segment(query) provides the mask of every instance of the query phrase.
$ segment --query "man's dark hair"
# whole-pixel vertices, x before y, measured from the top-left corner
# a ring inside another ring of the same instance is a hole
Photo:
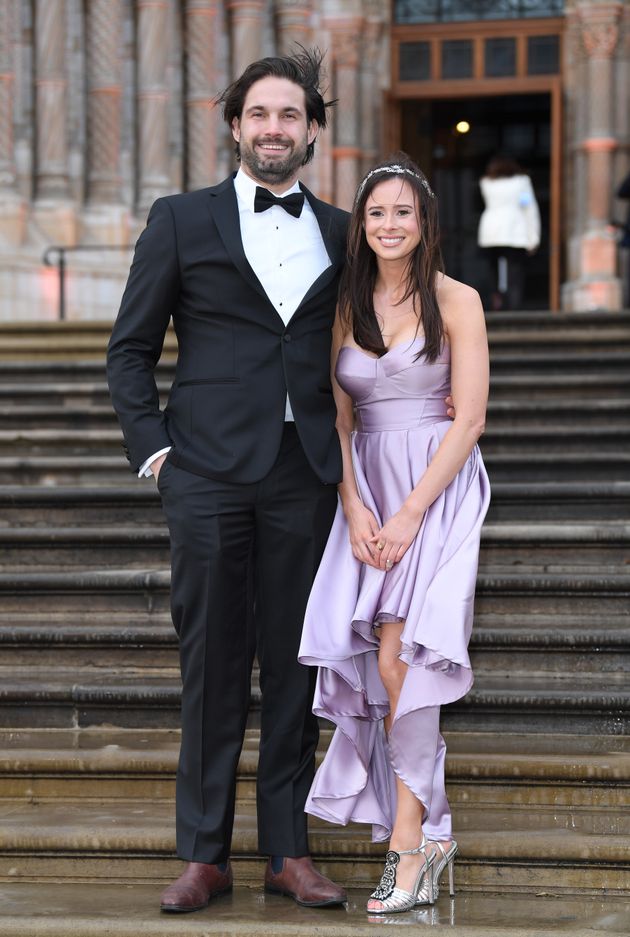
[[[233,118],[241,119],[245,98],[252,85],[263,78],[272,77],[287,79],[304,89],[307,122],[316,121],[320,128],[325,128],[327,123],[326,109],[336,104],[336,100],[325,102],[322,93],[321,86],[323,53],[317,48],[308,50],[297,43],[296,50],[291,55],[280,57],[267,57],[250,64],[239,78],[235,81],[218,96],[217,101],[222,107],[223,118],[231,129]],[[315,140],[307,148],[304,164],[308,163],[313,157]],[[240,145],[236,143],[235,148],[236,156],[240,160]]]

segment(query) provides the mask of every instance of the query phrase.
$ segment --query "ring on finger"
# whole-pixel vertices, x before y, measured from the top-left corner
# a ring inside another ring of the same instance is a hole
[[[385,542],[381,540],[379,540],[376,545],[378,550],[381,551],[383,550],[385,546]]]
[[[386,569],[389,570],[394,566],[392,565],[394,565],[392,560],[387,560],[385,564]]]

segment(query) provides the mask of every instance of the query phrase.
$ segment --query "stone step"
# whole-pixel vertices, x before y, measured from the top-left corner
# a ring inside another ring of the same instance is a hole
[[[131,524],[153,524],[162,526],[165,522],[160,500],[155,484],[150,480],[138,479],[129,471],[122,475],[123,484],[95,487],[16,484],[0,486],[0,513],[3,525],[11,527],[34,526],[92,526],[102,524],[114,524],[124,526]],[[630,484],[627,498],[630,503]]]
[[[349,889],[349,903],[342,909],[325,910],[299,907],[288,899],[263,893],[261,886],[262,866],[258,863],[256,884],[249,887],[237,885],[232,894],[212,902],[208,910],[191,915],[179,915],[176,924],[177,937],[308,937],[374,937],[376,925],[379,937],[390,937],[428,925],[454,937],[566,937],[570,930],[571,937],[613,937],[630,933],[630,919],[625,898],[567,893],[564,898],[541,892],[535,896],[510,889],[497,879],[494,890],[478,884],[479,893],[458,889],[456,900],[449,900],[446,890],[436,905],[393,916],[366,916],[365,903],[375,882],[363,889]],[[74,884],[49,883],[11,882],[3,888],[3,904],[0,908],[0,929],[4,937],[85,937],[174,937],[173,918],[158,913],[159,884],[110,884],[106,882]],[[165,868],[159,881],[166,884]]]
[[[627,737],[611,736],[550,735],[521,733],[445,732],[448,753],[446,767],[449,801],[464,806],[469,803],[521,808],[555,803],[564,808],[624,810],[630,785],[630,744]],[[0,729],[0,800],[4,803],[49,803],[79,799],[85,802],[112,803],[126,798],[173,803],[180,736],[178,729],[119,729],[107,727],[80,729]],[[239,802],[254,801],[259,742],[259,729],[247,729],[239,762],[237,795]],[[332,736],[331,729],[321,729],[317,759],[320,764]]]
[[[535,335],[558,329],[569,330],[573,329],[588,330],[595,333],[610,327],[617,328],[630,323],[630,310],[609,312],[604,310],[591,312],[570,313],[554,310],[527,310],[506,312],[486,310],[485,315],[488,332],[493,333],[516,330],[528,330]]]
[[[607,370],[585,374],[577,370],[573,373],[556,373],[551,370],[545,374],[492,373],[490,385],[490,405],[499,401],[511,401],[515,404],[525,401],[539,401],[565,400],[577,397],[583,399],[618,398],[627,400],[630,395],[630,373],[611,373]]]
[[[127,567],[169,566],[169,540],[167,527],[163,519],[154,525],[77,526],[0,527],[0,569],[6,572],[36,567],[40,571],[76,567],[92,569],[123,565]],[[489,565],[551,571],[572,571],[576,566],[597,565],[603,568],[623,564],[630,565],[630,523],[619,521],[605,521],[585,523],[510,522],[486,523],[482,531],[480,569]]]
[[[490,401],[488,406],[486,439],[495,432],[501,432],[506,425],[511,428],[516,424],[519,431],[534,430],[544,433],[549,422],[556,425],[560,424],[568,431],[602,426],[608,429],[627,430],[630,425],[630,398],[581,398],[575,396],[569,399],[549,400],[534,399]],[[64,403],[45,404],[0,404],[0,433],[20,433],[19,437],[7,436],[7,440],[20,438],[26,430],[38,442],[42,433],[57,429],[67,433],[70,442],[81,429],[100,434],[118,429],[117,420],[110,403],[97,404],[86,402]]]
[[[139,799],[110,804],[68,803],[13,805],[7,807],[0,830],[0,881],[27,881],[120,880],[140,882],[177,874],[174,853],[173,805]],[[458,883],[465,890],[505,877],[506,887],[526,888],[534,883],[537,888],[572,890],[606,888],[611,894],[630,894],[627,877],[628,863],[627,831],[624,822],[618,823],[619,832],[603,832],[601,821],[608,811],[557,807],[552,803],[533,810],[486,806],[452,805],[461,857],[458,864]],[[371,844],[367,828],[356,825],[345,829],[315,821],[310,824],[310,841],[313,858],[324,862],[324,870],[342,884],[357,887],[372,887],[381,872],[384,844]],[[239,883],[259,884],[264,860],[255,858],[257,846],[255,806],[247,802],[238,805],[232,844],[232,858]],[[615,819],[610,811],[605,826],[614,827]]]
[[[104,360],[107,346],[113,322],[48,322],[42,321],[35,325],[31,322],[15,323],[4,322],[0,324],[0,361],[15,364],[25,360],[30,361],[39,359],[46,362],[61,360]],[[174,331],[170,328],[166,335],[164,354],[174,356],[177,346]]]
[[[4,485],[0,487],[0,513],[3,525],[11,527],[30,526],[78,526],[145,524],[164,525],[164,519],[157,490],[149,480],[138,480],[129,471],[122,476],[123,485],[107,486]],[[556,520],[577,521],[616,520],[630,517],[630,481],[565,482],[493,482],[488,521]]]
[[[551,455],[561,454],[571,456],[590,449],[594,450],[603,449],[617,451],[622,456],[630,456],[630,422],[625,421],[618,426],[606,423],[597,425],[579,424],[574,426],[569,423],[549,421],[543,424],[529,426],[521,424],[493,426],[483,434],[480,444],[483,457],[499,454],[520,455],[545,453]]]
[[[544,349],[552,353],[562,349],[570,353],[580,353],[589,348],[598,353],[611,350],[630,349],[630,327],[627,323],[612,327],[599,331],[592,329],[579,327],[546,329],[543,336],[530,329],[496,330],[488,329],[488,340],[492,356],[505,352],[517,352],[533,349]]]
[[[144,568],[148,565],[169,567],[169,537],[166,525],[163,519],[161,523],[150,526],[135,526],[95,527],[83,526],[77,527],[61,526],[0,528],[0,569],[6,571],[16,571],[36,568],[40,571],[76,567],[82,569],[99,569],[123,565],[127,568]]]
[[[131,472],[127,462],[122,455],[92,456],[88,459],[80,458],[74,455],[55,456],[43,455],[0,456],[0,485],[6,486],[18,483],[27,486],[66,486],[87,485],[91,486],[106,485],[111,486],[115,484],[128,485],[139,482]]]
[[[544,430],[549,423],[557,425],[561,423],[568,430],[602,426],[627,430],[630,426],[630,398],[608,398],[602,395],[594,399],[574,395],[568,399],[554,400],[529,399],[525,400],[490,400],[488,405],[487,424],[490,434],[501,431],[506,426],[521,431],[530,430]]]
[[[603,370],[592,374],[574,373],[550,373],[543,375],[523,375],[516,373],[501,373],[492,375],[490,392],[489,411],[491,415],[496,404],[506,402],[522,405],[536,401],[551,405],[552,401],[564,402],[576,398],[592,401],[598,398],[627,401],[630,397],[630,373],[615,375]],[[112,409],[106,381],[97,379],[103,375],[96,375],[94,380],[84,380],[85,375],[79,372],[73,382],[72,375],[60,375],[58,382],[32,378],[28,374],[24,376],[24,383],[2,379],[0,383],[0,404],[1,408],[33,407],[76,408],[91,407]],[[162,402],[166,403],[171,381],[162,378],[156,381]]]
[[[520,349],[503,348],[492,350],[490,362],[491,382],[496,376],[505,374],[540,375],[542,380],[547,374],[578,374],[593,375],[605,370],[612,376],[627,376],[630,363],[630,349],[620,348],[592,348],[588,343],[580,350],[564,349],[560,346],[556,349],[542,349],[533,344],[530,348]]]
[[[31,726],[63,728],[108,725],[130,728],[176,727],[179,722],[180,675],[171,667],[111,668],[96,666],[89,667],[4,667],[0,668],[0,726],[23,728]],[[608,672],[604,679],[599,671],[555,673],[512,673],[507,654],[508,668],[506,672],[478,672],[475,685],[466,698],[444,708],[444,728],[460,731],[528,731],[617,734],[627,732],[630,727],[630,683],[627,672]],[[250,725],[255,726],[258,720],[259,692],[253,683]]]
[[[562,333],[585,332],[595,338],[611,330],[627,328],[629,320],[628,310],[609,312],[603,310],[590,313],[582,312],[577,314],[542,309],[502,312],[487,310],[485,314],[488,331],[491,335],[517,332],[536,337],[543,332],[545,337],[554,332]],[[107,342],[114,322],[107,320],[69,320],[61,321],[6,321],[1,324],[0,336],[6,339],[29,341],[51,336],[71,338]],[[169,339],[175,337],[173,332],[169,330]]]
[[[545,483],[627,482],[630,477],[630,450],[625,446],[623,450],[613,434],[607,445],[596,448],[592,446],[562,448],[559,442],[553,445],[554,452],[544,447],[527,449],[521,446],[521,451],[499,452],[488,452],[482,443],[483,456],[492,484],[503,482],[536,484]]]
[[[615,333],[598,343],[585,333],[578,341],[572,342],[570,337],[562,333],[555,344],[547,345],[536,334],[515,343],[489,335],[491,370],[492,376],[507,373],[526,375],[534,373],[549,374],[566,374],[583,372],[591,376],[604,372],[628,376],[624,367],[630,358],[630,329],[621,334]],[[11,361],[0,349],[0,383],[32,384],[41,382],[74,381],[103,381],[105,372],[105,351],[84,344],[86,355],[80,356],[80,344],[70,348],[67,355],[63,356],[63,343],[56,344],[48,360],[41,342],[25,350],[21,360],[15,356]],[[157,377],[171,382],[175,366],[175,347],[166,349],[156,369]]]
[[[100,385],[106,392],[106,366],[104,352],[98,360],[65,360],[61,359],[46,361],[45,359],[3,360],[0,366],[0,380],[3,386],[8,385],[20,388],[29,388],[33,391],[52,385],[64,384],[70,387],[87,383]],[[167,386],[171,385],[175,372],[175,358],[163,357],[155,370],[156,380],[165,382]]]
[[[487,452],[482,440],[484,460],[492,482],[566,483],[581,482],[626,482],[630,476],[630,450],[619,445],[616,433],[612,433],[608,444],[597,449],[584,447],[569,451],[557,444],[557,451],[551,452],[544,448],[523,447],[521,452]],[[29,486],[95,486],[130,485],[139,483],[122,455],[93,455],[83,458],[75,454],[58,455],[30,454],[26,455],[0,455],[0,486],[22,485]]]
[[[33,612],[44,603],[49,611],[60,612],[83,609],[87,601],[93,613],[117,611],[129,613],[165,611],[168,606],[170,574],[167,569],[111,569],[91,570],[0,573],[0,593],[3,611]],[[630,573],[588,567],[569,573],[531,571],[517,572],[489,566],[478,575],[476,608],[479,613],[611,614],[627,613],[630,590]]]
[[[100,404],[75,402],[74,404],[52,404],[43,404],[29,405],[21,404],[13,405],[0,403],[0,431],[48,431],[58,429],[76,432],[82,428],[92,432],[109,431],[118,428],[118,422],[111,405],[106,403]]]
[[[3,667],[54,673],[57,667],[76,673],[103,668],[137,674],[167,671],[177,675],[179,646],[168,612],[127,615],[123,612],[112,612],[104,619],[86,609],[72,612],[41,611],[4,613],[0,616],[0,647]],[[472,665],[475,673],[549,674],[556,675],[597,672],[602,674],[630,672],[630,632],[628,614],[613,615],[477,614],[470,643]]]
[[[85,668],[120,668],[121,672],[131,670],[135,672],[163,670],[176,674],[179,660],[177,638],[168,612],[131,616],[116,611],[105,616],[92,614],[89,610],[58,613],[41,611],[0,614],[0,654],[4,666],[50,668],[53,673],[55,667],[74,668],[77,674]]]
[[[527,567],[534,570],[543,568],[548,571],[569,572],[583,565],[606,567],[619,566],[619,572],[630,565],[630,524],[623,521],[608,521],[573,523],[569,522],[495,522],[489,521],[484,524],[481,537],[480,569],[488,566]]]
[[[499,453],[528,453],[540,450],[553,454],[557,452],[569,454],[589,448],[619,449],[623,455],[630,453],[630,421],[620,421],[618,426],[608,421],[598,424],[579,423],[575,425],[556,419],[555,423],[550,420],[532,425],[498,425],[490,428],[485,432],[481,442],[482,454],[489,455]],[[72,456],[101,457],[116,454],[122,457],[122,436],[118,427],[106,428],[94,428],[86,427],[81,429],[55,428],[20,429],[0,429],[0,457],[48,455],[54,457]]]
[[[630,517],[630,481],[568,481],[534,481],[527,479],[520,481],[501,481],[493,480],[491,501],[487,517],[488,522],[534,520],[564,521],[589,520],[616,520]],[[491,468],[496,476],[496,463],[491,463]]]

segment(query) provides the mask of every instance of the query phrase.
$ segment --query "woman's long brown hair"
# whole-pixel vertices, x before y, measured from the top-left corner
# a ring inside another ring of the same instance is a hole
[[[368,174],[359,188],[353,208],[348,231],[347,258],[340,282],[339,307],[342,320],[352,334],[358,346],[380,357],[387,352],[378,323],[374,306],[374,292],[377,275],[377,257],[367,243],[364,227],[366,202],[376,185],[394,176],[412,186],[420,231],[420,243],[408,260],[404,295],[398,304],[402,304],[410,298],[424,334],[425,342],[420,354],[432,363],[442,351],[444,340],[444,328],[437,300],[436,289],[437,273],[443,270],[436,199],[423,173],[405,153],[398,153],[388,161],[380,164]]]

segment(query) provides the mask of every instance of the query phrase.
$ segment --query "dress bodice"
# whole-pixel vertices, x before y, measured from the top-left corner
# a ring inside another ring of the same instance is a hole
[[[450,350],[447,343],[434,363],[428,363],[423,355],[415,361],[425,339],[421,335],[412,340],[397,344],[378,359],[354,346],[341,346],[336,366],[336,377],[341,387],[352,399],[355,406],[357,432],[377,432],[419,427],[447,420],[445,397],[450,394]]]

